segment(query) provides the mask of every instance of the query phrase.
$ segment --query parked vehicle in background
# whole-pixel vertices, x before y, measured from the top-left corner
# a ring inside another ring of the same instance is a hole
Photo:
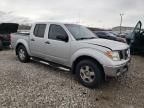
[[[130,46],[130,48],[132,53],[136,53],[139,52],[144,53],[144,31],[142,29],[142,23],[140,20],[136,25],[132,33],[126,37],[127,42]]]
[[[10,23],[4,23],[0,24],[0,49],[1,51],[4,47],[8,47],[9,46],[11,42],[10,43],[11,39],[10,34],[11,33],[17,32],[18,26],[18,24]]]
[[[10,44],[10,34],[0,34],[0,50],[4,49],[2,48],[4,47],[8,47]]]
[[[126,43],[126,42],[125,38],[118,37],[114,34],[110,32],[104,31],[95,31],[94,33],[100,38],[112,40],[121,42]]]
[[[111,31],[113,32],[109,32],[117,36],[118,37],[125,39],[127,36],[128,35],[130,34],[126,32],[121,33],[121,34],[117,31],[118,32]]]
[[[30,34],[18,34],[20,33],[11,34],[11,44],[12,46],[15,50],[19,60],[23,63],[25,63],[29,61],[31,56],[32,59],[47,61],[51,63],[58,64],[59,64],[70,69],[77,77],[81,83],[85,86],[90,88],[94,88],[100,85],[106,76],[116,77],[128,71],[128,63],[130,59],[129,47],[127,44],[110,40],[97,38],[91,31],[84,27],[79,25],[74,24],[52,23],[37,23],[33,25],[31,29]]]

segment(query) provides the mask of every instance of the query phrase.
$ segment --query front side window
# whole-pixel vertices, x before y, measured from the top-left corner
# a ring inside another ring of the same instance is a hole
[[[58,36],[67,36],[67,34],[63,28],[59,25],[53,24],[51,24],[49,30],[48,38],[50,39],[57,40],[58,40],[57,37]]]
[[[34,31],[34,35],[37,37],[43,38],[45,33],[46,25],[47,24],[36,24]]]

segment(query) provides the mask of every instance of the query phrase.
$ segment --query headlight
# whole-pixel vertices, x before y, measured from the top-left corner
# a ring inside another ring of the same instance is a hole
[[[117,51],[111,52],[113,51],[107,51],[106,54],[108,57],[115,61],[120,61],[120,57],[118,52]]]

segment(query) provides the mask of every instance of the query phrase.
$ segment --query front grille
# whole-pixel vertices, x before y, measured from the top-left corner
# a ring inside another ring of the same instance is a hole
[[[129,49],[124,49],[126,50],[119,51],[119,55],[121,60],[127,60],[130,55],[130,53]]]

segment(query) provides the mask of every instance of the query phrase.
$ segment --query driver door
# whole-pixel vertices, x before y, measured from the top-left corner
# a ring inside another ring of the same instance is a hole
[[[140,51],[142,47],[143,49],[142,43],[143,45],[144,39],[143,41],[141,34],[142,36],[141,31],[142,24],[140,20],[135,27],[132,33],[131,42],[131,46],[132,50],[138,51],[139,49]]]
[[[48,39],[46,39],[48,43],[46,43],[44,47],[45,51],[45,55],[47,55],[48,60],[49,60],[56,63],[64,65],[67,65],[69,60],[70,52],[70,39],[65,30],[62,26],[55,24],[50,24],[49,29],[49,31],[46,38]],[[65,41],[57,39],[57,36],[66,36],[68,39],[68,41]]]

